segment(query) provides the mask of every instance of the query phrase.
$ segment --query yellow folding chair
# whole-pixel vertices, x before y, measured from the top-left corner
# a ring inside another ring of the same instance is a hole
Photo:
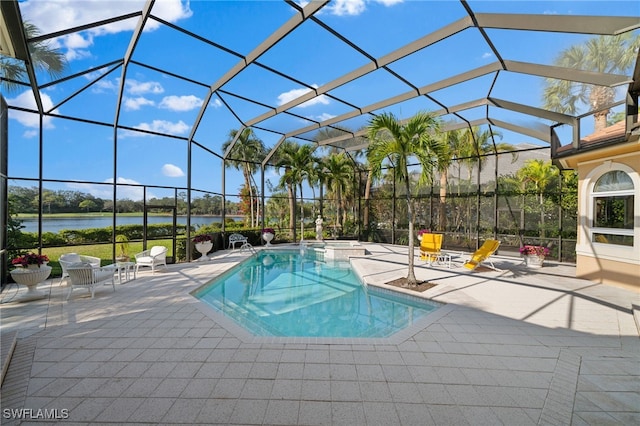
[[[501,271],[495,267],[489,257],[494,254],[497,250],[500,245],[500,241],[496,240],[486,240],[481,247],[472,254],[470,259],[469,259],[462,265],[466,268],[472,271],[474,270],[484,262],[489,263],[491,268],[497,271]]]
[[[443,234],[428,233],[424,233],[422,236],[420,246],[420,259],[425,261],[431,266],[433,262],[437,260],[441,254],[441,249],[443,237]]]

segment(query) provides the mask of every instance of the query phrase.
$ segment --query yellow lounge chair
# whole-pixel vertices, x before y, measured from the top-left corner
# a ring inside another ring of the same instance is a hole
[[[496,240],[486,240],[481,247],[472,254],[471,258],[464,263],[463,266],[468,269],[472,271],[476,269],[481,263],[486,262],[490,264],[491,268],[497,271],[501,271],[495,267],[489,257],[494,254],[497,250],[500,245],[500,241]]]
[[[441,249],[443,237],[443,234],[428,233],[424,233],[422,236],[420,246],[420,259],[426,261],[431,267],[433,261],[437,260],[441,253]]]

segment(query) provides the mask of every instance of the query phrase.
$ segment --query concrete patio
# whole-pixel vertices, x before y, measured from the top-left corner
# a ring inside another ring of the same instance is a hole
[[[640,424],[640,339],[633,305],[640,305],[640,294],[574,278],[574,266],[549,262],[541,270],[526,269],[517,258],[496,256],[494,264],[503,271],[482,270],[471,273],[460,267],[462,257],[455,258],[451,270],[443,265],[428,267],[416,257],[416,277],[438,284],[421,295],[446,304],[408,334],[367,341],[356,339],[256,338],[207,309],[189,293],[251,254],[247,251],[227,250],[215,253],[210,261],[173,265],[158,273],[141,272],[136,280],[98,289],[94,300],[77,289],[69,301],[64,300],[67,289],[54,278],[39,287],[49,295],[45,299],[23,303],[14,302],[24,290],[11,286],[2,293],[1,324],[3,363],[7,347],[16,343],[2,388],[2,424],[147,424],[255,424],[436,425]],[[380,285],[406,275],[407,247],[364,243],[369,255],[351,260],[355,270],[368,284]]]

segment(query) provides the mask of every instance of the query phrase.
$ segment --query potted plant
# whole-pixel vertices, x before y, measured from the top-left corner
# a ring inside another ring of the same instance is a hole
[[[262,237],[266,242],[266,246],[271,246],[271,242],[275,237],[275,232],[273,228],[263,228],[262,233]]]
[[[116,262],[128,262],[129,260],[128,252],[129,244],[129,240],[127,236],[123,234],[118,234],[115,239],[118,248],[119,254],[116,258]]]
[[[430,229],[420,229],[417,233],[418,239],[420,240],[422,239],[422,235],[427,233],[431,233]]]
[[[531,268],[540,268],[543,266],[543,262],[545,258],[549,253],[549,249],[547,247],[532,245],[524,245],[519,250],[520,254],[524,257],[525,265]]]
[[[13,279],[16,283],[24,285],[28,287],[28,292],[19,300],[23,301],[39,299],[46,296],[37,290],[37,285],[47,279],[51,272],[52,268],[47,265],[49,259],[47,255],[41,255],[34,253],[28,253],[12,259],[12,264],[17,267],[10,272]]]
[[[213,247],[213,241],[212,237],[208,234],[202,234],[194,236],[193,240],[196,249],[202,256],[197,260],[202,261],[210,260],[206,255]]]
[[[19,267],[29,268],[31,269],[35,268],[39,268],[43,265],[46,266],[49,261],[48,255],[40,255],[32,252],[32,253],[25,254],[12,259],[12,265]]]

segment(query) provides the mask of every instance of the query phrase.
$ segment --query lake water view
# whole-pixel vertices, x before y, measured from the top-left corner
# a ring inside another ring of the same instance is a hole
[[[99,217],[93,216],[76,216],[78,217],[43,218],[43,232],[51,232],[56,233],[64,229],[77,229],[100,228],[107,227],[112,225],[112,216]],[[196,227],[196,229],[200,226],[215,223],[220,223],[222,219],[221,216],[191,216],[191,225]],[[143,216],[120,216],[117,220],[117,225],[143,224]],[[22,218],[18,217],[24,227],[22,232],[37,232],[37,218]],[[148,216],[148,224],[168,223],[172,223],[172,217],[168,216]],[[186,216],[177,216],[177,224],[186,225],[187,220]],[[237,221],[243,217],[230,216]]]

